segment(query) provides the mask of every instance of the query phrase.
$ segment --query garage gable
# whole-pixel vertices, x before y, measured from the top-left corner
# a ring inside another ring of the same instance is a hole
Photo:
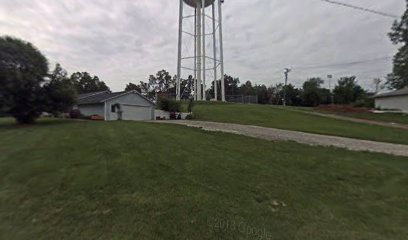
[[[105,100],[106,120],[117,120],[120,118],[123,120],[153,120],[154,116],[155,104],[141,95],[140,93],[134,92],[128,92]]]
[[[123,94],[116,96],[113,97],[105,100],[106,103],[110,103],[115,102],[115,103],[133,105],[146,106],[155,107],[156,105],[151,101],[146,98],[139,93],[135,91],[130,92],[124,93]]]

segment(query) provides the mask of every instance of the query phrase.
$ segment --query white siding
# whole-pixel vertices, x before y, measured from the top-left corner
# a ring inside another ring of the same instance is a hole
[[[80,111],[82,115],[87,116],[98,115],[103,117],[104,115],[104,104],[102,103],[100,104],[96,104],[82,105],[78,106],[78,108]]]
[[[408,95],[406,96],[396,96],[380,98],[376,98],[375,101],[375,107],[381,109],[396,109],[401,110],[405,112],[408,112]]]
[[[106,120],[117,120],[118,117],[116,112],[111,112],[111,106],[119,103],[122,107],[123,112],[122,117],[123,120],[154,120],[154,115],[155,105],[150,102],[139,95],[135,93],[131,93],[106,101]]]
[[[124,120],[152,120],[151,115],[151,107],[147,106],[147,107],[136,106],[128,105],[122,105],[122,111],[123,109],[122,118]]]

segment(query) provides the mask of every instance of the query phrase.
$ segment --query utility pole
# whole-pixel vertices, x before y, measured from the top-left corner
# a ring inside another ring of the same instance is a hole
[[[330,95],[331,103],[333,106],[334,102],[334,96],[333,96],[331,83],[332,79],[333,76],[331,75],[326,76],[328,77],[329,81],[329,87]]]
[[[291,70],[292,69],[287,68],[286,67],[284,71],[285,77],[285,81],[284,90],[283,105],[284,106],[286,106],[286,88],[288,79],[288,75]]]

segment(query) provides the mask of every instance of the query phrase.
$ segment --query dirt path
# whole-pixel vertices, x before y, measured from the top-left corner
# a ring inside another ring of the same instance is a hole
[[[316,146],[331,146],[356,151],[366,151],[380,153],[384,153],[399,156],[403,156],[408,157],[408,145],[396,144],[379,142],[341,137],[323,135],[300,132],[255,126],[226,123],[207,122],[197,121],[155,121],[156,123],[175,124],[199,128],[208,131],[213,131],[230,133],[248,136],[262,139],[271,140],[293,141],[296,142]]]

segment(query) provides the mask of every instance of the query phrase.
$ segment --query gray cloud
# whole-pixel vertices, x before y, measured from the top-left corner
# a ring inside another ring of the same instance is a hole
[[[384,76],[392,70],[392,62],[381,60],[358,65],[305,69],[304,67],[343,63],[394,55],[396,48],[389,41],[387,35],[393,20],[375,15],[328,4],[318,0],[259,0],[255,1],[239,0],[227,0],[224,7],[225,67],[228,74],[240,77],[241,81],[250,80],[256,83],[269,85],[282,81],[283,68],[290,67],[295,68],[290,77],[290,82],[300,85],[306,78],[316,76],[324,77],[328,74],[332,74],[336,77],[347,75],[356,75],[362,85],[368,88],[372,87],[372,78]],[[60,62],[69,72],[86,71],[99,76],[115,90],[122,90],[126,83],[146,80],[148,75],[164,68],[174,74],[176,70],[178,13],[178,1],[160,0],[63,0],[59,1],[43,0],[0,0],[0,33],[22,38],[35,44],[49,59],[51,63]],[[354,4],[401,15],[405,6],[403,0],[354,0]]]

